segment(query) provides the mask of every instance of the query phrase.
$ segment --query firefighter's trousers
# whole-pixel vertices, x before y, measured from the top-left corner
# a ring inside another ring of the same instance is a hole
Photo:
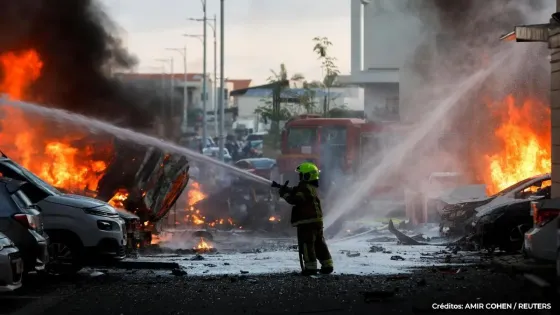
[[[333,261],[323,234],[323,227],[322,223],[310,223],[297,226],[297,233],[299,252],[303,255],[304,269],[309,270],[317,270],[318,268],[317,259],[323,268],[333,267]]]

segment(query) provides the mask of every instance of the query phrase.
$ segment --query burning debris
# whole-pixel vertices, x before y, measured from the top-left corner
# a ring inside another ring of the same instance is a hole
[[[198,243],[193,249],[196,253],[200,254],[201,253],[209,253],[216,252],[216,250],[208,240],[208,242],[203,238],[201,237],[199,242]]]
[[[115,195],[107,202],[111,205],[116,208],[121,209],[125,209],[124,202],[128,199],[129,193],[124,189],[119,189]]]

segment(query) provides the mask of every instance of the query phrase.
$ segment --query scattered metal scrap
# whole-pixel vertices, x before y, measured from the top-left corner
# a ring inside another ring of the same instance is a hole
[[[421,245],[444,246],[452,246],[460,244],[464,239],[464,237],[456,240],[443,243],[423,242],[419,241],[412,237],[408,236],[401,232],[396,228],[391,220],[389,219],[388,230],[395,235],[401,244],[406,245]]]

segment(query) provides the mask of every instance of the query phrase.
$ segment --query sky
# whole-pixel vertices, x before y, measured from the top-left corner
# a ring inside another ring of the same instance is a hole
[[[309,81],[322,78],[320,62],[313,50],[313,37],[328,37],[333,44],[330,55],[337,58],[337,65],[342,74],[348,74],[350,67],[350,0],[225,0],[224,63],[226,79],[252,79],[254,84],[264,83],[271,74],[271,69],[278,70],[281,63],[285,63],[289,74],[302,73]],[[187,72],[203,72],[203,45],[198,38],[186,38],[182,34],[202,35],[202,22],[191,21],[187,18],[202,18],[202,5],[200,0],[101,0],[106,9],[107,14],[123,29],[122,36],[130,52],[138,57],[140,61],[137,71],[142,72],[161,72],[162,63],[156,60],[174,57],[174,73],[183,73],[183,59],[180,53],[167,50],[169,48],[178,48],[187,47]],[[214,72],[212,27],[208,27],[208,58],[207,65],[209,74]],[[219,0],[207,0],[208,18],[217,15],[219,32]],[[218,35],[218,64],[219,60],[219,33]],[[170,70],[168,64],[166,72]]]

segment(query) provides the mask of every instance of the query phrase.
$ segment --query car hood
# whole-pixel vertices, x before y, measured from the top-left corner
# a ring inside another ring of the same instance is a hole
[[[71,194],[61,194],[47,197],[46,201],[51,203],[63,205],[77,208],[86,209],[90,209],[109,205],[107,203],[100,200],[88,197]],[[113,212],[117,213],[112,207],[107,207],[108,212]],[[112,211],[109,211],[109,209],[113,209]]]
[[[526,202],[529,200],[527,199],[517,199],[509,197],[503,196],[499,196],[501,197],[496,197],[495,199],[488,203],[477,208],[476,209],[477,214],[476,215],[477,217],[481,217],[486,215],[490,213],[496,209],[497,208],[513,204]]]
[[[118,213],[120,217],[128,221],[129,220],[140,220],[140,218],[136,215],[135,214],[124,209],[115,209]]]
[[[436,198],[450,205],[463,203],[474,202],[481,202],[486,201],[492,199],[486,195],[486,185],[465,185],[467,186],[462,186],[445,191]]]

